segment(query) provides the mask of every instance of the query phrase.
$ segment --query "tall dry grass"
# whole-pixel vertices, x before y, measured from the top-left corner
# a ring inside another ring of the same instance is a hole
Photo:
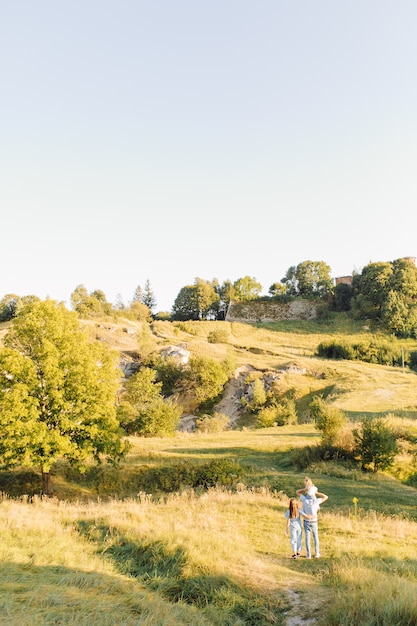
[[[313,611],[318,624],[389,624],[399,626],[416,623],[417,571],[417,522],[363,510],[340,512],[329,501],[321,507],[320,528],[322,559],[292,561],[288,537],[284,536],[284,513],[288,504],[288,496],[265,489],[240,486],[236,492],[213,488],[202,495],[189,491],[158,499],[142,493],[135,499],[84,504],[35,499],[31,502],[3,500],[0,507],[1,541],[0,623],[14,625],[45,624],[164,625],[179,624],[214,625],[285,624],[285,616],[294,593],[303,600],[297,608],[300,617],[308,618]]]

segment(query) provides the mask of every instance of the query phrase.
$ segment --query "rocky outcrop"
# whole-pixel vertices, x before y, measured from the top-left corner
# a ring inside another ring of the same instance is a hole
[[[233,427],[245,413],[247,405],[253,400],[254,382],[255,378],[250,381],[250,374],[257,371],[254,367],[248,364],[238,367],[234,374],[227,383],[223,391],[221,400],[213,407],[212,414],[219,413],[225,415],[229,418],[229,428]],[[288,373],[293,374],[306,375],[306,369],[295,364],[289,364],[285,367],[277,371],[262,371],[258,370],[259,376],[263,383],[266,392],[268,392],[277,380],[284,376]],[[193,412],[198,408],[198,404],[193,397],[194,405],[190,402],[187,406],[185,394],[180,398],[179,396],[173,397],[176,401],[181,403],[184,409],[178,428],[179,431],[188,432],[193,432],[196,427],[196,421],[198,418]]]
[[[226,321],[251,322],[270,322],[288,320],[308,320],[317,318],[317,307],[316,303],[308,300],[298,299],[287,303],[268,301],[253,301],[245,303],[231,301],[226,315]]]
[[[180,365],[187,365],[190,357],[190,352],[182,345],[175,346],[169,346],[165,348],[161,351],[161,355],[165,358],[173,358]]]

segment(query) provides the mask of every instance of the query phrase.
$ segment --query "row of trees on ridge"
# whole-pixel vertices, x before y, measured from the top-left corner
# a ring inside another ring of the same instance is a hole
[[[196,277],[193,284],[181,287],[170,312],[156,312],[157,301],[148,278],[144,287],[137,286],[131,301],[125,305],[119,296],[115,304],[110,304],[102,290],[88,291],[84,285],[78,285],[71,295],[71,307],[82,317],[91,317],[104,315],[121,316],[137,320],[150,321],[154,318],[182,321],[191,320],[224,319],[231,301],[246,303],[251,301],[268,300],[286,302],[295,298],[312,299],[319,303],[321,312],[336,311],[350,311],[354,317],[370,321],[401,337],[417,337],[417,268],[413,260],[403,258],[388,262],[369,263],[359,272],[354,272],[350,284],[343,283],[334,285],[329,265],[323,261],[305,261],[289,268],[282,279],[269,287],[268,296],[261,296],[262,286],[254,277],[246,276],[233,281],[228,279],[221,283],[216,279],[208,280]],[[19,296],[7,293],[0,302],[0,321],[12,320],[22,306],[39,298],[35,296]]]

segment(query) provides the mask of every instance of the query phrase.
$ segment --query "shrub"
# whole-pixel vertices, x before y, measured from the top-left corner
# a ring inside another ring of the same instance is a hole
[[[319,445],[307,446],[293,449],[291,453],[291,460],[298,470],[305,470],[314,466],[322,462],[334,461],[339,462],[354,461],[354,455],[347,450],[334,446],[327,446],[320,444]]]
[[[309,407],[311,416],[315,423],[316,427],[322,434],[322,445],[333,445],[340,429],[344,426],[347,421],[343,411],[329,404],[320,396],[316,396],[310,404]]]
[[[252,387],[252,399],[245,401],[246,407],[250,412],[255,413],[261,410],[265,405],[267,400],[267,396],[264,384],[262,378],[256,378],[251,385]]]
[[[354,352],[351,346],[350,347],[347,343],[335,341],[321,342],[318,347],[317,351],[317,355],[324,358],[333,359],[343,359],[350,360],[354,359]]]
[[[256,420],[256,424],[255,424],[257,428],[265,428],[270,427],[276,425],[277,415],[277,407],[274,405],[269,405],[271,406],[264,407],[258,412]]]
[[[195,485],[196,479],[196,466],[188,463],[179,463],[170,467],[152,468],[147,471],[143,477],[141,483],[138,487],[144,489],[148,492],[163,492],[168,493],[178,491],[185,488],[191,488]]]
[[[257,416],[256,427],[268,427],[276,425],[281,426],[288,424],[293,424],[297,423],[297,414],[295,401],[291,398],[285,398],[280,401],[274,401],[271,405],[263,407],[258,413]]]
[[[208,488],[216,486],[232,486],[241,480],[242,474],[242,468],[236,461],[226,458],[213,460],[200,464],[180,463],[170,467],[156,468],[150,469],[147,473],[146,490],[156,492],[158,491],[169,492],[177,491],[184,488]]]
[[[183,376],[180,383],[188,393],[194,395],[199,405],[209,401],[215,400],[221,393],[232,372],[232,364],[227,360],[220,362],[204,357],[194,356],[189,359],[189,368],[183,372]]]
[[[408,362],[409,367],[414,370],[417,370],[417,351],[413,351],[409,353]]]
[[[417,488],[417,472],[415,472],[415,473],[411,475],[406,479],[405,484],[412,487]]]
[[[229,335],[229,331],[225,328],[216,328],[209,332],[207,339],[208,342],[213,344],[220,343],[228,343]]]
[[[348,454],[353,455],[355,450],[355,441],[353,431],[353,426],[350,422],[346,422],[345,424],[337,433],[334,440],[333,445],[338,448],[344,450]]]
[[[182,414],[182,407],[174,401],[169,399],[164,399],[160,397],[148,405],[135,422],[135,432],[140,435],[145,437],[160,436],[174,436]]]
[[[324,358],[335,359],[360,360],[366,362],[392,366],[401,364],[402,358],[401,347],[396,339],[379,339],[374,338],[361,341],[349,343],[345,341],[338,341],[334,340],[320,343],[317,350],[317,355]]]
[[[398,450],[398,444],[394,432],[387,425],[384,419],[368,419],[363,421],[361,429],[355,429],[354,435],[357,446],[356,451],[359,458],[362,462],[362,466],[365,468],[369,466],[373,467],[373,471],[376,472],[380,469],[386,469],[392,465]]]
[[[276,422],[278,426],[282,426],[288,424],[297,424],[297,413],[296,404],[294,398],[284,398],[277,407],[277,417]]]
[[[162,383],[161,392],[164,397],[170,396],[174,393],[177,386],[183,375],[183,368],[179,366],[175,358],[171,357],[164,358],[160,356],[158,356],[153,365],[157,373],[157,381]]]
[[[229,424],[229,417],[226,415],[221,413],[215,412],[213,416],[207,415],[202,416],[196,420],[196,431],[204,433],[215,433],[225,431]]]
[[[238,463],[231,459],[224,458],[210,461],[198,467],[196,474],[196,481],[194,486],[200,486],[208,488],[220,485],[229,486],[233,485],[241,479],[242,473],[242,469]]]
[[[162,382],[155,382],[156,371],[148,367],[144,367],[126,381],[118,411],[119,420],[127,435],[136,433],[143,436],[172,436],[177,428],[182,412],[181,406],[171,400],[165,400],[161,394]]]

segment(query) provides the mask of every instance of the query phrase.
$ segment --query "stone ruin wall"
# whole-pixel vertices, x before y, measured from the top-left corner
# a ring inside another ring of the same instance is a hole
[[[313,302],[306,300],[295,300],[287,303],[259,301],[243,303],[230,301],[225,320],[231,322],[269,322],[289,320],[309,320],[317,318],[317,305]]]

